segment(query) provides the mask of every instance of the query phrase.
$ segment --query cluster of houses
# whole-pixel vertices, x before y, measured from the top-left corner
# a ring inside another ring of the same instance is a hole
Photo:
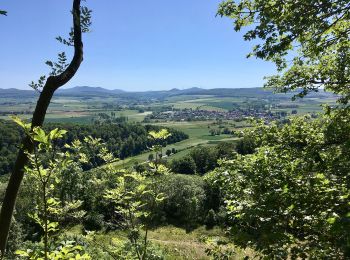
[[[218,111],[200,110],[185,109],[181,110],[175,111],[157,112],[154,112],[147,118],[151,120],[172,121],[197,121],[216,120],[220,119],[225,120],[237,120],[235,121],[243,120],[249,117],[252,117],[257,119],[274,120],[279,119],[286,116],[288,114],[285,112],[276,112],[256,110],[247,110],[243,111],[239,110],[231,111]]]
[[[18,115],[25,114],[31,114],[34,112],[32,111],[27,110],[25,111],[0,111],[0,116]]]

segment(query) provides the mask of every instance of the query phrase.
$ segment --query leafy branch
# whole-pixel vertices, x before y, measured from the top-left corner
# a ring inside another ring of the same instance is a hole
[[[69,64],[67,61],[67,57],[65,52],[58,53],[58,58],[57,62],[49,60],[44,63],[49,66],[51,70],[48,76],[55,76],[59,75],[64,72],[68,68]],[[90,32],[90,28],[92,24],[92,10],[84,6],[80,6],[80,14],[81,32],[86,33]],[[64,38],[61,36],[56,37],[56,40],[65,45],[69,47],[74,47],[74,29],[75,28],[71,27],[68,38]],[[41,92],[45,84],[47,77],[42,75],[37,82],[32,81],[29,86],[38,92]]]

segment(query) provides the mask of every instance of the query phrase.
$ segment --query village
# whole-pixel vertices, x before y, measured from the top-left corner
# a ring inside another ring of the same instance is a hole
[[[196,121],[223,120],[227,120],[242,121],[248,118],[261,119],[268,121],[277,120],[285,117],[289,114],[284,111],[275,112],[260,110],[251,109],[249,110],[242,110],[222,111],[194,109],[180,109],[182,110],[177,110],[161,112],[154,112],[146,117],[144,120],[145,122],[154,121]],[[296,113],[295,111],[292,112]]]

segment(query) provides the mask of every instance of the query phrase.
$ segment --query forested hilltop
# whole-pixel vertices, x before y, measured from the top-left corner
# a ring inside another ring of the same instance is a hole
[[[0,226],[0,259],[51,259],[136,259],[140,260],[177,259],[211,259],[218,260],[241,259],[350,259],[350,5],[349,1],[321,0],[226,0],[219,5],[217,15],[232,20],[235,31],[243,31],[243,40],[256,42],[248,56],[271,62],[277,67],[276,75],[267,77],[264,89],[191,89],[132,93],[116,90],[82,87],[60,90],[75,76],[83,59],[83,34],[90,31],[92,12],[78,0],[72,0],[71,22],[73,27],[67,38],[57,37],[58,42],[74,49],[74,55],[69,63],[65,53],[58,53],[58,62],[46,61],[52,72],[29,85],[36,91],[19,94],[18,90],[9,90],[7,97],[0,97],[1,115],[8,120],[0,120],[0,199],[1,203]],[[0,17],[8,14],[0,9]]]

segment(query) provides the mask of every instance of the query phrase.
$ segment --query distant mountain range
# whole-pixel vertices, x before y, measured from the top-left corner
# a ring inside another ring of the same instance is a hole
[[[39,94],[32,90],[21,90],[13,88],[8,89],[4,89],[0,88],[0,98],[32,98],[38,95]]]
[[[144,98],[151,99],[153,98],[158,99],[163,99],[168,97],[184,95],[208,95],[220,97],[252,97],[263,98],[270,97],[274,95],[272,90],[261,88],[226,88],[204,89],[196,87],[181,90],[176,88],[170,90],[129,92],[118,89],[109,90],[101,87],[79,86],[66,89],[59,89],[55,94],[56,96],[83,97],[115,97],[135,99],[140,99]],[[32,98],[39,95],[38,93],[32,90],[21,90],[12,88],[10,89],[0,89],[0,97],[5,98]],[[334,96],[330,93],[319,91],[321,92],[309,94],[309,97],[327,97]],[[287,94],[278,94],[279,96],[283,95],[289,98],[294,94],[292,92]]]
[[[87,95],[95,94],[93,95],[108,94],[117,95],[121,94],[124,95],[147,94],[145,95],[159,94],[163,93],[164,94],[170,94],[168,95],[174,94],[179,95],[184,94],[199,93],[207,91],[206,89],[203,89],[196,87],[180,90],[181,89],[174,88],[170,90],[146,91],[126,91],[118,89],[112,89],[114,90],[106,89],[101,87],[79,86],[67,89],[59,89],[57,92],[58,95],[75,94],[73,95],[89,94]]]

